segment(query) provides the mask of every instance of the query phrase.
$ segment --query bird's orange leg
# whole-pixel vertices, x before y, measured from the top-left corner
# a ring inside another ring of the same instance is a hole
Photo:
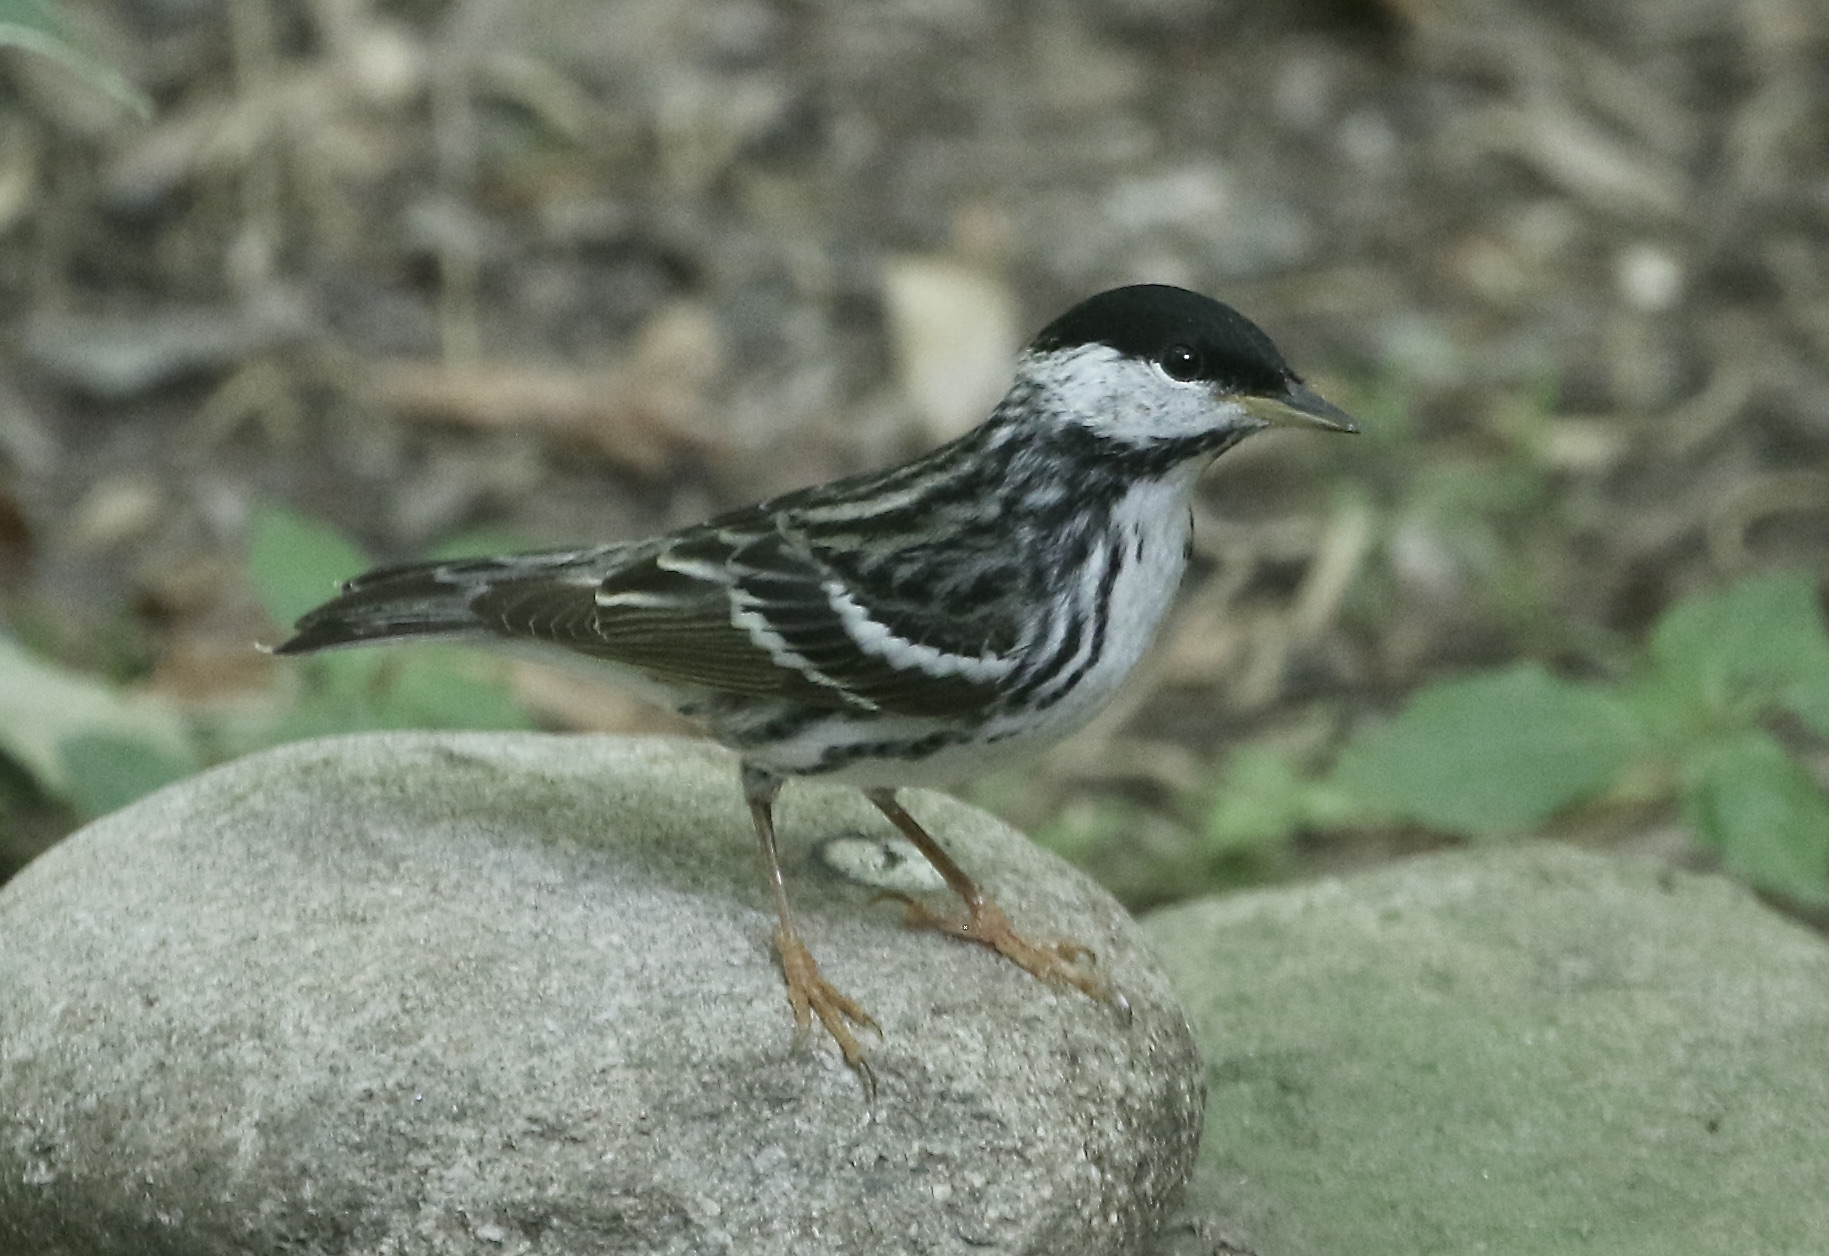
[[[992,901],[907,811],[898,803],[893,789],[869,789],[864,794],[926,858],[965,905],[967,916],[962,920],[944,916],[905,894],[891,894],[906,904],[905,922],[911,927],[928,928],[992,948],[1034,976],[1049,983],[1073,985],[1090,996],[1128,1008],[1127,1002],[1094,967],[1095,956],[1089,948],[1068,939],[1029,940],[1016,932],[1002,909]]]
[[[745,796],[750,809],[778,917],[773,941],[780,959],[797,1028],[797,1039],[804,1042],[815,1015],[837,1044],[847,1064],[859,1072],[868,1090],[875,1091],[874,1077],[851,1028],[852,1024],[881,1033],[876,1024],[860,1005],[829,984],[795,926],[779,860],[771,807],[781,787],[781,778],[745,764],[742,777]]]

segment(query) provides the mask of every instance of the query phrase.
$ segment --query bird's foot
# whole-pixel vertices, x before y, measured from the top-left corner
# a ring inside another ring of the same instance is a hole
[[[774,939],[786,981],[788,997],[795,1016],[797,1041],[804,1042],[810,1033],[812,1020],[815,1015],[840,1048],[846,1063],[860,1074],[868,1090],[875,1093],[874,1076],[851,1026],[867,1029],[880,1035],[880,1027],[858,1003],[842,993],[824,978],[815,959],[796,933],[778,929]]]
[[[1095,955],[1089,948],[1068,939],[1031,940],[1017,933],[1003,911],[993,902],[983,898],[963,919],[943,915],[907,895],[891,894],[905,905],[905,922],[909,927],[930,929],[992,948],[1032,975],[1050,984],[1074,986],[1093,998],[1128,1009],[1128,1005],[1095,966]]]

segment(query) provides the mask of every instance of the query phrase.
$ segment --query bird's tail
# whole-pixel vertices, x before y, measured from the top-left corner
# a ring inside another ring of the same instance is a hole
[[[343,584],[341,594],[305,614],[297,622],[293,636],[272,651],[281,655],[306,654],[326,649],[389,640],[482,636],[486,628],[470,607],[476,593],[491,582],[490,567],[502,565],[497,559],[458,562],[409,564],[376,569]]]

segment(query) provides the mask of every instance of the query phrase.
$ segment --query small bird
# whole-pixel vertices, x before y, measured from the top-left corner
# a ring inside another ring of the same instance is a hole
[[[1021,354],[1010,390],[983,425],[903,465],[788,493],[661,536],[576,549],[386,567],[347,581],[340,595],[301,617],[283,656],[387,640],[439,638],[536,643],[609,663],[626,681],[667,702],[735,751],[777,918],[773,939],[800,1036],[817,1016],[852,1067],[871,1078],[853,1027],[877,1029],[864,1008],[828,983],[797,929],[778,856],[772,804],[789,776],[851,783],[923,854],[965,906],[960,919],[905,899],[909,922],[991,947],[1037,977],[1122,1002],[1078,943],[1027,938],[896,799],[901,786],[947,783],[1061,739],[1105,707],[1151,643],[1175,595],[1191,550],[1194,482],[1217,456],[1269,425],[1356,431],[1352,418],[1303,384],[1265,333],[1229,306],[1175,286],[1130,285],[1091,296],[1042,329]]]

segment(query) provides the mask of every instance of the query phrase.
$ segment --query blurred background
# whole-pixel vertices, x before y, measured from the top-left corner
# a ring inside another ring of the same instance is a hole
[[[634,537],[936,445],[984,416],[1030,332],[1092,291],[1145,279],[1198,288],[1246,311],[1318,388],[1362,418],[1359,438],[1270,434],[1226,456],[1203,483],[1195,565],[1174,621],[1118,710],[1046,759],[961,789],[1090,870],[1137,909],[1231,886],[1329,873],[1451,843],[1551,837],[1729,871],[1820,929],[1829,897],[1829,654],[1821,619],[1829,550],[1829,12],[1819,0],[1326,0],[457,0],[5,0],[1,4],[0,171],[0,880],[87,818],[209,763],[302,735],[401,726],[677,731],[671,716],[532,665],[428,648],[277,662],[252,647],[367,562]]]

